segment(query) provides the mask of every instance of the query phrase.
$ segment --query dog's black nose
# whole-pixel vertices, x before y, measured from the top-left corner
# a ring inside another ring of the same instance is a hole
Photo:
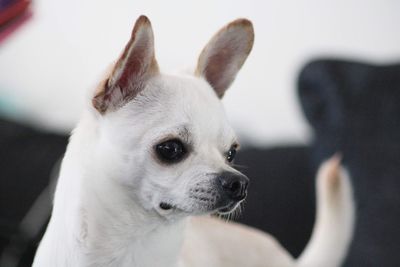
[[[231,199],[235,201],[239,201],[244,199],[246,197],[249,180],[245,175],[229,172],[222,172],[218,178],[218,180],[220,187],[225,194]]]

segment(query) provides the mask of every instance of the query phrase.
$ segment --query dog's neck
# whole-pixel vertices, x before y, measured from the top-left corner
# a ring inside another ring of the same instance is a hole
[[[63,161],[54,201],[54,207],[52,217],[37,256],[37,261],[48,261],[48,265],[36,264],[42,266],[66,266],[65,262],[69,266],[153,266],[177,266],[177,261],[182,243],[185,220],[170,222],[165,220],[155,213],[151,215],[145,211],[127,195],[126,190],[121,190],[118,184],[111,181],[106,172],[94,171],[104,163],[96,162],[95,152],[96,146],[92,125],[93,121],[88,120],[79,124],[72,137]]]

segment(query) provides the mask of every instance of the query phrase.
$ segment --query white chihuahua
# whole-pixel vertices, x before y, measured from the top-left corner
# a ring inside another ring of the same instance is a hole
[[[46,232],[37,252],[33,266],[38,267],[88,266],[157,267],[197,267],[268,266],[275,267],[294,266],[327,267],[340,265],[352,236],[353,222],[353,206],[351,188],[347,176],[342,173],[337,157],[326,162],[320,170],[317,186],[317,219],[312,238],[305,251],[298,260],[293,259],[273,238],[257,230],[201,215],[232,212],[247,195],[248,178],[233,168],[231,163],[234,158],[238,144],[232,129],[229,125],[220,101],[252,49],[254,35],[251,21],[239,19],[222,28],[211,40],[201,53],[195,73],[179,75],[160,74],[155,56],[153,31],[150,22],[144,15],[136,21],[131,38],[122,54],[93,96],[91,103],[71,137],[62,165],[54,199],[53,213]]]

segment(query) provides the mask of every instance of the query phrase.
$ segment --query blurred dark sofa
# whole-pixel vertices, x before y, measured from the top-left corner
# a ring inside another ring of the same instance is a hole
[[[238,154],[236,162],[240,169],[252,179],[243,215],[237,220],[272,233],[295,257],[299,255],[310,237],[314,219],[315,202],[314,177],[317,167],[322,160],[339,151],[343,156],[343,160],[351,175],[357,203],[357,222],[355,236],[344,266],[360,267],[377,266],[391,267],[400,266],[400,256],[395,253],[400,250],[400,164],[400,73],[400,65],[374,66],[369,64],[327,59],[310,62],[301,70],[298,82],[298,95],[305,114],[315,133],[311,145],[292,145],[263,148],[246,148]],[[56,171],[57,162],[64,152],[68,137],[35,129],[6,120],[0,120],[0,256],[0,267],[30,266],[35,250],[48,218],[51,194],[48,186],[51,174]],[[26,218],[34,215],[43,219],[26,223]],[[44,208],[32,215],[32,205]]]

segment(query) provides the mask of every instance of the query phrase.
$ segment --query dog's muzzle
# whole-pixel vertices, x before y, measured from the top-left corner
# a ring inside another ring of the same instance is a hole
[[[156,209],[159,214],[164,216],[176,211],[182,211],[182,212],[199,214],[211,212],[217,212],[221,214],[232,212],[246,197],[249,180],[246,176],[240,173],[230,172],[226,171],[215,175],[211,184],[209,183],[198,184],[190,189],[189,199],[192,201],[182,204],[183,203],[177,204],[173,202],[160,202]],[[184,204],[190,204],[187,206]]]

